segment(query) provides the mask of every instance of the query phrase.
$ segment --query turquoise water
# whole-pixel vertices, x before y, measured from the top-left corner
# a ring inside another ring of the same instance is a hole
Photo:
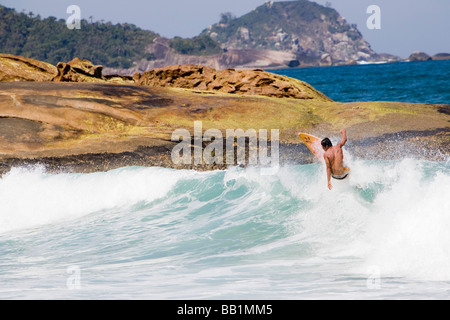
[[[157,168],[129,167],[105,173],[85,174],[48,174],[39,169],[15,169],[0,180],[0,200],[2,204],[0,219],[0,299],[60,299],[73,298],[96,299],[293,299],[337,298],[342,299],[381,298],[447,298],[450,290],[450,197],[450,164],[408,159],[396,162],[350,160],[353,169],[351,179],[335,183],[331,193],[326,187],[324,168],[319,164],[281,167],[273,176],[262,175],[258,168],[238,168],[204,173]]]
[[[417,103],[450,104],[450,59],[442,61],[410,62],[342,66],[273,70],[272,72],[285,75],[305,81],[334,100],[340,102],[369,101],[392,101]]]

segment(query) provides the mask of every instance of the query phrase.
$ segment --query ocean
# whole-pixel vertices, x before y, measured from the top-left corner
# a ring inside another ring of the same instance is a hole
[[[401,62],[391,63],[357,65],[288,69],[270,70],[274,73],[285,75],[305,81],[337,102],[376,101],[392,101],[418,103],[445,104],[450,104],[450,60],[434,61]]]
[[[353,172],[348,180],[335,183],[331,192],[326,187],[325,169],[320,163],[282,166],[271,175],[262,175],[258,168],[231,168],[221,171],[201,172],[160,168],[130,167],[90,174],[51,174],[39,167],[13,169],[0,179],[0,299],[333,299],[449,299],[450,292],[450,161],[435,162],[408,158],[396,161],[372,161],[355,158],[345,150],[345,157]],[[342,101],[384,100],[435,103],[449,103],[449,62],[429,62],[299,69],[284,71],[291,76],[297,75],[334,99]],[[355,80],[374,76],[369,83]],[[421,93],[417,88],[427,88],[428,94]],[[406,93],[398,88],[409,88]]]

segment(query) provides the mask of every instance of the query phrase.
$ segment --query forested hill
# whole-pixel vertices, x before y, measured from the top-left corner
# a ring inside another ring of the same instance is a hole
[[[294,1],[269,1],[237,19],[231,14],[223,14],[220,22],[204,30],[203,34],[208,35],[228,49],[266,49],[291,52],[311,57],[319,57],[325,54],[330,55],[333,61],[362,60],[369,60],[375,53],[354,24],[349,24],[335,9],[323,6],[309,0],[298,0]]]
[[[76,57],[88,59],[96,63],[115,68],[128,68],[132,66],[133,62],[142,59],[152,60],[152,54],[146,53],[145,49],[158,35],[151,31],[143,30],[132,24],[118,24],[94,22],[90,23],[86,20],[81,20],[81,30],[71,30],[67,28],[65,20],[59,20],[53,17],[43,19],[39,16],[34,16],[30,13],[19,13],[14,10],[0,6],[0,52],[22,56],[48,62],[55,65],[61,61],[69,61]]]

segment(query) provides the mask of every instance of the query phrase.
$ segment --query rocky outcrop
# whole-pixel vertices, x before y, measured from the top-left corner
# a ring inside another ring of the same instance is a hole
[[[200,91],[213,91],[244,95],[260,95],[278,98],[313,99],[324,101],[332,101],[326,95],[316,90],[310,85],[302,81],[284,76],[267,72],[261,69],[245,70],[237,70],[233,69],[219,70],[204,66],[196,65],[175,65],[162,68],[158,68],[142,73],[136,73],[133,77],[120,75],[102,75],[102,66],[95,65],[89,61],[76,58],[67,63],[61,62],[55,67],[47,64],[17,56],[4,55],[3,61],[8,61],[12,65],[11,61],[20,62],[21,68],[7,67],[3,69],[3,81],[15,81],[19,80],[36,81],[98,83],[133,84],[155,87],[170,87],[188,89]]]
[[[0,82],[27,81],[49,81],[55,77],[57,73],[57,68],[50,64],[40,61],[10,54],[0,54]]]
[[[73,60],[67,63],[59,62],[57,65],[58,75],[51,81],[58,82],[95,82],[104,81],[102,74],[103,66],[98,65],[98,66],[87,60],[82,60],[78,58],[74,58]]]
[[[377,102],[338,103],[314,99],[274,99],[269,97],[225,94],[203,94],[199,91],[153,86],[123,85],[105,83],[3,82],[0,86],[0,175],[15,166],[40,165],[51,171],[62,172],[97,172],[131,165],[154,166],[202,170],[226,168],[226,165],[192,164],[175,164],[171,159],[171,152],[177,143],[171,141],[174,130],[182,128],[187,129],[193,137],[193,121],[202,121],[203,132],[209,129],[219,129],[225,137],[226,129],[279,129],[280,149],[280,162],[285,163],[303,163],[314,161],[312,155],[298,139],[298,132],[307,132],[319,136],[338,135],[339,130],[345,126],[350,140],[348,147],[352,154],[363,158],[392,159],[397,157],[412,156],[430,159],[445,160],[449,155],[450,146],[449,107],[424,104]]]
[[[91,61],[87,60],[81,60],[80,58],[76,58],[71,61],[66,63],[61,62],[56,66],[58,70],[58,74],[51,81],[58,82],[104,82],[125,84],[128,83],[133,84],[134,82],[132,77],[115,74],[113,75],[102,75],[103,66],[94,65]]]
[[[269,1],[250,12],[238,18],[229,17],[207,28],[203,33],[222,44],[225,49],[261,49],[282,51],[294,53],[300,62],[307,57],[316,59],[317,66],[324,54],[328,54],[330,60],[326,60],[325,64],[343,62],[351,59],[357,61],[361,60],[368,61],[375,53],[354,24],[349,24],[335,9],[323,6],[311,1],[303,0],[295,1]]]
[[[62,62],[58,63],[56,67],[48,63],[15,55],[7,54],[0,54],[0,82],[32,81],[41,82],[51,81],[56,82],[96,82],[126,84],[135,84],[131,76],[117,75],[103,75],[102,72],[103,67],[92,63],[88,60],[84,60],[76,58],[67,63]]]
[[[450,54],[448,53],[439,53],[431,57],[431,56],[423,52],[414,52],[409,58],[408,60],[411,61],[421,61],[440,60],[450,60]]]
[[[423,52],[415,51],[417,52],[412,53],[409,58],[408,60],[413,62],[414,61],[428,61],[432,60],[432,57],[427,54]]]
[[[105,76],[102,74],[103,66],[99,65],[94,65],[91,61],[87,60],[83,60],[79,58],[74,58],[73,60],[67,63],[61,62],[57,64],[57,68],[58,74],[51,81],[58,82],[100,82],[119,83],[123,84],[128,83],[134,83],[133,79],[129,76],[115,75],[107,75]]]
[[[233,69],[217,70],[209,67],[194,65],[174,65],[145,72],[134,76],[136,84],[154,87],[173,87],[206,91],[217,91],[227,93],[246,95],[259,95],[280,98],[313,99],[324,101],[333,101],[305,82],[290,78],[285,76],[273,74],[260,69],[248,70],[237,70]]]
[[[311,85],[299,80],[267,72],[261,69],[245,70],[228,69],[224,70],[216,70],[207,66],[195,65],[175,65],[162,68],[158,68],[142,73],[137,73],[133,76],[107,75],[102,74],[103,67],[92,63],[88,60],[74,59],[68,63],[60,62],[56,68],[51,65],[17,56],[5,55],[2,61],[18,61],[22,64],[22,68],[4,68],[2,81],[17,81],[17,79],[32,81],[75,82],[129,84],[133,84],[157,87],[170,87],[206,91],[214,91],[245,95],[260,95],[279,98],[312,99],[327,101],[332,101],[322,93],[314,89]],[[27,68],[35,68],[30,70],[23,71]]]
[[[435,55],[431,58],[434,60],[450,60],[450,53],[439,53]]]

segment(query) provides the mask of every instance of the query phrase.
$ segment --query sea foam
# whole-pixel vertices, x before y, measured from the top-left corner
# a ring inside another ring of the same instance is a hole
[[[115,208],[127,208],[139,202],[150,202],[165,195],[185,173],[157,168],[125,168],[103,173],[79,174],[48,174],[40,167],[35,168],[14,168],[0,180],[0,232],[34,227],[80,217],[104,210],[111,210]]]

